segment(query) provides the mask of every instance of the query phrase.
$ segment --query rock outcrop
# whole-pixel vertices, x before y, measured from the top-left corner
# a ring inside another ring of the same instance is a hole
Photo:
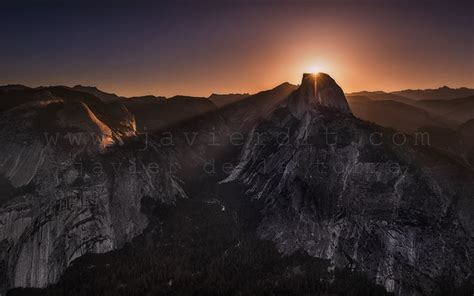
[[[2,137],[0,157],[0,177],[8,182],[7,188],[2,190],[0,213],[0,249],[1,291],[13,287],[44,287],[57,281],[67,267],[77,258],[87,253],[102,253],[118,248],[142,232],[149,222],[141,207],[142,199],[146,197],[161,203],[173,203],[178,198],[186,196],[169,169],[176,161],[172,152],[165,149],[141,149],[148,144],[136,138],[130,143],[131,138],[136,136],[134,118],[123,105],[118,103],[89,105],[85,102],[75,100],[71,101],[59,99],[48,101],[33,101],[0,113],[0,133]]]
[[[299,117],[307,110],[313,106],[321,106],[336,109],[343,113],[350,114],[351,112],[343,91],[331,77],[324,73],[314,73],[316,74],[304,73],[301,84],[297,91],[292,94],[288,100],[289,108],[295,116]]]
[[[264,200],[263,219],[258,230],[260,237],[274,241],[282,252],[288,254],[303,249],[313,256],[330,260],[335,266],[357,270],[365,273],[374,281],[397,295],[421,295],[435,293],[445,281],[457,285],[472,281],[474,246],[473,238],[474,206],[472,199],[474,178],[471,172],[438,155],[428,147],[418,147],[407,137],[403,143],[390,131],[362,121],[352,116],[339,87],[334,87],[333,80],[324,75],[320,79],[305,75],[299,89],[292,93],[284,103],[269,116],[255,125],[247,139],[237,166],[224,182],[239,180],[249,186],[252,198]]]

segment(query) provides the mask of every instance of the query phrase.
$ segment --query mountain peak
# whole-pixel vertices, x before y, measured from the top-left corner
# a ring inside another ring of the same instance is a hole
[[[101,90],[94,86],[89,86],[77,85],[72,88],[75,90],[87,93],[95,96],[103,102],[108,103],[117,101],[121,99],[123,99],[122,98],[112,93],[108,93]]]
[[[352,114],[346,98],[342,89],[335,81],[335,80],[325,73],[304,73],[300,87],[291,95],[290,102],[290,108],[299,116],[310,108],[321,106],[327,107],[339,110],[341,112],[348,114]]]

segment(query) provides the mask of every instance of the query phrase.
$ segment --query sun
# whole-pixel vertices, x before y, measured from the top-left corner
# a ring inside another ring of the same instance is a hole
[[[323,73],[327,73],[333,69],[330,66],[331,63],[325,58],[319,57],[314,57],[312,58],[308,58],[304,61],[301,64],[301,70],[303,70],[305,74],[306,73],[311,73],[316,74],[321,72]]]
[[[312,74],[314,75],[318,75],[318,73],[326,73],[330,75],[335,75],[336,70],[335,65],[330,57],[314,56],[313,57],[309,57],[299,60],[293,65],[295,65],[292,72],[292,79],[288,79],[297,83],[301,80],[302,73]]]
[[[312,65],[310,65],[306,67],[305,72],[316,74],[320,72],[324,72],[325,70],[323,66],[316,64]]]

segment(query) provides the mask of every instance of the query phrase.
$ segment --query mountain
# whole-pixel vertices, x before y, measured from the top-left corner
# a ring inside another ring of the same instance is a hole
[[[426,126],[421,128],[416,132],[424,134],[429,136],[429,141],[431,146],[442,151],[443,152],[449,154],[451,157],[468,166],[474,167],[474,141],[472,136],[474,133],[474,119],[472,119],[455,128],[449,128],[437,126]]]
[[[293,109],[292,111],[297,114],[304,113],[308,105],[313,106],[322,106],[337,109],[343,113],[352,113],[342,90],[329,75],[323,73],[311,74],[305,73],[303,76],[302,82],[300,86],[289,98],[289,107]]]
[[[2,294],[8,287],[44,287],[57,281],[69,265],[77,258],[87,253],[106,252],[120,247],[137,235],[147,226],[147,216],[142,213],[140,204],[142,196],[168,204],[185,195],[171,175],[154,170],[152,175],[148,170],[148,159],[153,159],[153,167],[173,164],[173,156],[164,151],[130,149],[137,137],[135,118],[121,102],[104,103],[93,95],[61,87],[10,90],[3,94],[11,105],[18,104],[0,113],[2,142],[0,155],[1,201],[0,213],[1,261],[1,286]],[[19,102],[14,98],[22,98]]]
[[[474,117],[473,109],[474,97],[461,98],[444,100],[414,100],[382,92],[360,92],[348,94],[347,99],[356,117],[373,122],[385,127],[394,128],[403,132],[415,134],[415,137],[419,136],[427,137],[432,147],[468,166],[472,166],[474,157],[472,153],[474,146],[470,144],[471,133],[469,119]],[[390,98],[397,100],[392,102]]]
[[[411,103],[415,106],[422,108],[431,113],[442,119],[448,120],[456,124],[461,124],[466,121],[474,118],[474,96],[473,96],[459,98],[446,100],[430,100],[418,101]]]
[[[466,88],[455,89],[445,88],[446,87],[435,90],[412,91],[417,93],[419,92],[426,95],[423,99],[412,96],[404,97],[410,91],[403,91],[388,93],[379,91],[375,92],[368,92],[366,91],[347,94],[349,99],[354,96],[364,96],[376,101],[382,101],[389,100],[398,102],[413,106],[426,111],[435,119],[449,124],[450,125],[458,125],[474,117],[474,95],[473,97],[474,90]],[[457,95],[472,94],[467,96],[459,96]],[[443,95],[437,95],[439,90]]]
[[[248,94],[213,94],[207,98],[210,100],[217,106],[219,107],[219,108],[233,103],[246,98],[250,95]]]
[[[119,102],[122,109],[111,109],[113,103],[105,104],[96,98],[93,104],[80,100],[75,90],[71,97],[64,95],[61,101],[43,102],[38,105],[25,105],[0,113],[3,124],[1,132],[4,141],[2,156],[2,206],[0,210],[2,246],[2,290],[11,287],[43,287],[56,282],[66,269],[77,259],[88,253],[101,253],[120,248],[140,234],[154,218],[141,205],[145,200],[155,206],[173,204],[178,200],[187,197],[173,168],[194,166],[203,164],[203,153],[212,148],[208,134],[217,128],[223,131],[222,116],[214,113],[216,107],[205,98],[177,97],[166,99],[142,98],[128,100],[129,106],[139,121],[146,109],[157,108],[148,114],[164,121],[162,126],[185,125],[184,131],[198,130],[197,144],[192,147],[186,144],[188,140],[182,133],[166,144],[159,132],[141,137],[138,133],[120,145],[114,141],[114,123],[123,123],[129,116],[124,114],[116,119],[112,116],[129,109]],[[269,99],[277,100],[286,96],[291,88],[288,83],[274,89],[257,94],[252,99],[253,106],[266,107]],[[259,109],[246,112],[251,118],[258,118]],[[236,109],[242,110],[249,103],[241,102]],[[224,114],[239,114],[229,110],[223,110]],[[84,92],[84,98],[93,98]],[[70,89],[63,89],[69,95]],[[178,120],[173,114],[180,116]]]
[[[355,92],[347,94],[347,96],[350,100],[351,97],[357,96],[361,96],[370,98],[372,100],[379,101],[383,101],[387,100],[399,102],[412,105],[412,99],[407,98],[393,93],[389,93],[381,91],[362,91],[360,92]]]
[[[351,96],[347,97],[350,106],[355,116],[361,119],[372,122],[385,127],[390,128],[390,127],[408,133],[412,133],[422,127],[427,126],[447,126],[447,124],[433,115],[423,109],[396,101],[388,100],[375,101],[368,98],[369,97]]]
[[[140,233],[147,224],[147,217],[140,209],[141,199],[145,196],[164,203],[173,203],[177,198],[186,196],[172,174],[165,170],[156,172],[157,168],[173,166],[173,159],[178,156],[160,141],[160,137],[152,139],[153,135],[141,137],[136,132],[138,127],[144,127],[147,120],[160,119],[160,124],[154,126],[159,129],[194,120],[204,115],[208,118],[215,118],[212,114],[217,108],[207,99],[180,96],[168,99],[146,97],[129,99],[111,103],[104,103],[93,95],[63,87],[34,88],[9,88],[4,101],[13,106],[0,114],[2,142],[0,165],[2,201],[0,234],[6,242],[2,250],[4,264],[1,269],[10,271],[1,275],[7,279],[6,286],[41,287],[56,281],[73,260],[87,252],[104,252],[119,247]],[[287,95],[291,87],[285,84],[272,90],[255,95],[252,102],[264,109],[270,98],[276,100]],[[198,151],[182,144],[180,160],[187,164],[200,159]],[[251,117],[258,115],[259,109],[246,112]],[[197,155],[187,163],[184,155]],[[148,166],[154,166],[151,174]],[[35,243],[43,239],[41,246]],[[239,112],[223,111],[235,114]]]
[[[469,163],[474,167],[474,137],[471,135],[474,135],[474,119],[472,119],[462,124],[459,130],[460,134],[461,134],[462,138],[463,147]]]
[[[102,101],[93,95],[86,93],[74,90],[68,87],[60,86],[44,87],[32,88],[20,86],[13,87],[15,88],[7,87],[0,87],[0,111],[8,110],[14,107],[29,103],[34,104],[41,104],[45,101],[47,103],[56,100],[56,101],[73,102],[83,102],[89,105],[97,105],[102,104]]]
[[[17,89],[27,102],[0,112],[2,148],[0,163],[0,272],[2,293],[9,289],[9,295],[147,295],[164,294],[319,295],[394,295],[453,294],[457,291],[472,293],[472,266],[474,224],[472,195],[474,180],[472,168],[452,156],[413,137],[403,135],[357,118],[342,90],[328,74],[304,74],[300,87],[286,83],[219,108],[208,99],[181,96],[168,99],[152,97],[128,99],[106,104],[93,95],[69,89],[49,90],[52,95],[48,100],[27,99],[23,89]],[[368,103],[370,99],[359,95],[352,103]],[[97,136],[77,142],[78,134]],[[471,122],[461,126],[466,135],[470,133]]]
[[[149,103],[153,103],[157,100],[162,100],[166,99],[166,97],[160,96],[147,95],[145,96],[138,96],[127,98],[122,99],[122,101],[126,106],[135,105],[145,104]]]
[[[446,281],[455,286],[471,282],[472,263],[468,260],[472,255],[473,245],[472,236],[473,232],[472,171],[458,166],[450,160],[408,138],[402,146],[394,137],[392,132],[353,117],[342,100],[344,96],[325,95],[339,93],[339,87],[324,74],[313,78],[303,77],[301,86],[268,117],[257,123],[248,136],[237,166],[223,182],[241,181],[250,188],[251,198],[261,200],[264,205],[262,222],[258,227],[259,237],[275,242],[282,253],[290,254],[302,249],[312,256],[329,260],[336,266],[346,266],[366,273],[370,279],[397,295],[430,294],[441,290]],[[373,135],[380,137],[380,141],[373,142]],[[465,245],[465,251],[459,250]]]
[[[153,132],[171,127],[173,125],[178,123],[216,110],[218,108],[211,101],[205,98],[181,96],[176,96],[171,98],[165,99],[158,97],[146,97],[127,99],[123,101],[124,105],[134,114],[137,122],[137,129],[141,132]]]
[[[474,118],[472,119],[471,119],[462,124],[460,128],[461,132],[462,133],[466,135],[471,134],[471,132],[474,132]]]
[[[410,89],[390,92],[378,91],[365,91],[355,92],[347,94],[349,96],[366,96],[371,98],[375,100],[390,100],[397,101],[405,103],[409,103],[413,101],[434,100],[447,100],[466,97],[474,95],[474,89],[464,87],[458,88],[451,88],[445,86],[435,89],[420,89],[414,90]]]
[[[372,101],[372,100],[370,97],[362,95],[351,95],[347,94],[346,97],[348,101],[349,104],[354,103],[364,103]]]
[[[269,90],[263,91],[224,107],[218,113],[227,118],[227,121],[226,125],[232,126],[235,131],[242,132],[248,131],[258,119],[267,116],[280,103],[298,87],[289,83],[283,83]]]
[[[23,85],[17,84],[13,84],[9,85],[6,85],[0,86],[0,91],[12,91],[27,90],[30,88],[28,87]]]
[[[102,102],[107,103],[118,101],[123,98],[121,97],[120,97],[115,94],[109,93],[102,91],[95,87],[87,86],[77,85],[72,88],[76,90],[83,92],[88,93],[95,96],[101,100]]]
[[[459,88],[451,88],[445,86],[435,89],[425,89],[421,90],[421,89],[414,90],[410,89],[392,92],[392,94],[398,95],[404,97],[415,100],[446,100],[464,97],[473,96],[474,94],[474,89],[466,88],[465,87]]]

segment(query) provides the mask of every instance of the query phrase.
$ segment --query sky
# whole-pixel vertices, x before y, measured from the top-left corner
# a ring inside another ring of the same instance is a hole
[[[285,81],[298,84],[304,72],[325,72],[332,76],[346,92],[365,90],[383,90],[388,91],[411,88],[434,88],[446,85],[453,87],[474,87],[474,1],[378,0],[285,1],[255,0],[176,1],[42,0],[2,0],[0,11],[0,84],[22,84],[30,86],[63,85],[73,86],[78,84],[96,86],[103,90],[126,96],[153,94],[166,96],[181,95],[208,96],[212,93],[252,93],[271,88]]]

